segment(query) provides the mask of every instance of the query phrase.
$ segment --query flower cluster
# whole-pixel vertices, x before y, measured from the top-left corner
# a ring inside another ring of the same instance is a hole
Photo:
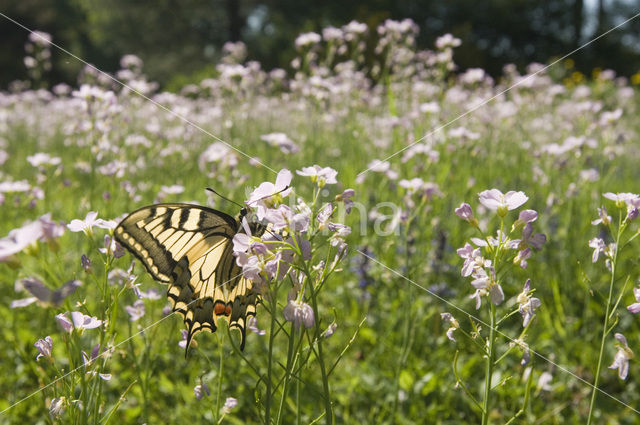
[[[523,210],[512,224],[510,234],[505,234],[502,225],[495,238],[487,235],[483,238],[470,238],[474,245],[467,242],[464,247],[457,250],[458,254],[464,261],[461,273],[465,277],[473,277],[471,284],[476,289],[472,297],[476,302],[476,309],[480,309],[482,296],[489,296],[492,303],[499,306],[504,300],[505,296],[502,288],[498,281],[494,263],[495,259],[504,259],[503,255],[510,255],[512,263],[524,269],[528,267],[528,260],[532,254],[532,248],[539,250],[546,241],[546,235],[534,232],[532,223],[538,218],[538,213],[533,210]],[[492,189],[479,193],[479,200],[482,205],[489,210],[494,211],[502,222],[509,211],[519,208],[529,199],[523,192],[510,191],[505,194],[496,189]],[[479,222],[469,204],[464,203],[454,211],[458,217],[466,221],[473,227],[481,231],[479,227]],[[515,233],[520,232],[519,238]]]
[[[298,329],[302,324],[306,328],[311,328],[315,322],[315,312],[304,300],[305,294],[304,285],[309,283],[315,270],[333,269],[346,253],[347,246],[345,240],[351,229],[344,224],[332,221],[338,202],[342,202],[346,211],[350,209],[353,190],[348,189],[336,197],[336,203],[328,202],[317,208],[320,189],[337,183],[337,172],[331,168],[315,165],[296,171],[298,175],[309,178],[315,186],[313,200],[310,204],[301,199],[292,199],[293,189],[291,185],[293,175],[289,170],[283,169],[278,173],[275,183],[265,182],[261,184],[250,193],[246,205],[255,210],[255,220],[259,222],[253,227],[245,216],[242,221],[243,231],[235,235],[233,241],[233,249],[237,264],[241,267],[244,276],[255,283],[264,296],[269,289],[268,282],[281,281],[289,275],[293,285],[283,313],[286,320],[294,323]],[[329,231],[328,241],[330,246],[336,249],[334,260],[329,264],[324,263],[305,265],[313,260],[312,239],[325,229]],[[291,200],[290,206],[283,202]]]
[[[626,285],[621,289],[617,289],[614,284],[617,279],[616,271],[619,267],[619,256],[621,249],[627,245],[640,234],[637,230],[627,240],[623,239],[626,231],[639,215],[640,201],[640,196],[633,193],[616,193],[608,192],[603,194],[604,198],[613,201],[618,212],[618,219],[614,220],[608,213],[607,209],[603,206],[597,209],[598,217],[591,222],[594,226],[601,226],[606,230],[603,237],[595,237],[588,241],[588,246],[593,249],[592,262],[596,263],[602,254],[604,255],[606,268],[611,275],[609,291],[610,295],[606,305],[602,344],[604,344],[605,338],[614,328],[608,323],[619,303],[613,303],[613,299],[621,300],[625,294]],[[622,333],[615,333],[614,337],[617,342],[617,351],[613,362],[608,368],[617,370],[620,379],[626,379],[629,372],[629,360],[635,356],[628,344],[626,339]],[[627,306],[627,311],[633,314],[640,313],[640,288],[633,288],[633,295],[636,302]],[[603,361],[601,353],[598,362],[598,370]],[[606,237],[611,237],[610,243],[605,242]],[[596,376],[596,386],[600,377]]]

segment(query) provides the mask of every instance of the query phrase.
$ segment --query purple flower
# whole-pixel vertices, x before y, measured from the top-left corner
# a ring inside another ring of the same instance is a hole
[[[636,300],[636,303],[630,304],[632,305],[627,306],[628,311],[634,314],[640,313],[640,288],[634,288],[633,291],[634,296]]]
[[[512,225],[512,230],[514,230],[521,227],[531,223],[538,219],[538,213],[534,210],[524,210],[520,212],[519,217]]]
[[[61,326],[65,331],[70,332],[74,329],[81,331],[85,329],[91,329],[99,327],[103,322],[95,317],[87,316],[80,312],[71,312],[71,321],[68,317],[66,313],[61,313],[56,315],[56,319]]]
[[[345,210],[347,214],[349,214],[354,203],[352,199],[349,199],[354,196],[355,192],[353,189],[347,189],[341,194],[336,196],[335,199],[336,202],[344,202]]]
[[[285,205],[281,205],[276,209],[267,209],[265,215],[265,219],[272,224],[272,229],[275,233],[284,229],[289,229],[290,231],[303,233],[307,231],[310,221],[309,215],[304,213],[294,213],[292,209]]]
[[[341,237],[345,237],[349,235],[351,233],[351,229],[349,226],[339,223],[337,223],[329,222],[327,227],[330,231],[334,232],[337,236]]]
[[[231,397],[227,397],[225,401],[224,405],[222,408],[223,414],[229,414],[233,408],[234,409],[237,405],[237,401],[235,398]]]
[[[236,258],[236,264],[242,268],[242,273],[244,277],[254,282],[260,282],[263,280],[260,274],[262,270],[262,266],[259,259],[256,255],[249,255],[243,252],[235,252]]]
[[[262,265],[262,269],[268,277],[273,278],[278,276],[278,279],[285,275],[289,270],[289,261],[281,261],[284,255],[283,251],[276,251],[267,261],[263,261]],[[288,258],[290,261],[293,257],[293,253],[288,251]]]
[[[499,216],[503,217],[506,215],[507,211],[515,209],[524,204],[529,199],[522,191],[510,191],[504,194],[497,189],[484,190],[479,195],[479,200],[481,204],[492,211],[496,211]]]
[[[50,416],[54,419],[59,418],[63,414],[65,410],[66,398],[64,397],[57,397],[52,399],[49,407],[49,412]]]
[[[619,193],[615,194],[610,192],[608,192],[603,195],[606,198],[611,200],[615,202],[618,208],[622,208],[625,206],[631,206],[640,207],[640,198],[638,195],[631,193]]]
[[[130,321],[133,322],[137,321],[145,315],[145,303],[141,300],[136,300],[132,306],[125,306],[126,310],[130,316]]]
[[[243,230],[244,228],[245,233],[238,233],[234,236],[233,241],[233,248],[234,254],[242,252],[247,252],[264,254],[268,250],[266,246],[259,237],[253,237],[249,226],[245,216],[242,222]]]
[[[201,383],[203,384],[196,385],[194,388],[194,393],[197,400],[200,401],[205,395],[209,396],[210,392],[209,388],[206,383]]]
[[[525,283],[524,287],[522,292],[518,295],[517,300],[519,304],[519,311],[523,317],[523,327],[527,327],[533,317],[534,317],[536,308],[540,307],[541,301],[537,298],[531,296],[530,283],[530,278]]]
[[[322,37],[318,34],[313,32],[309,32],[307,33],[303,33],[299,35],[295,40],[295,46],[299,49],[316,44],[320,43]]]
[[[91,273],[92,267],[91,260],[84,254],[82,254],[81,259],[81,265],[84,270],[89,273],[90,271]]]
[[[291,191],[290,185],[292,178],[292,174],[288,169],[283,169],[277,175],[275,184],[270,182],[263,182],[255,189],[251,193],[248,200],[246,202],[249,206],[257,205],[257,216],[259,220],[264,219],[267,207],[278,202],[283,198],[289,195]]]
[[[320,229],[322,229],[327,225],[328,221],[328,220],[331,216],[333,212],[334,208],[332,204],[328,203],[319,211],[316,217],[316,219],[318,223]]]
[[[55,166],[61,164],[61,158],[57,157],[52,157],[46,153],[39,152],[26,158],[29,163],[34,167],[40,167],[46,165],[50,165]]]
[[[178,342],[179,347],[186,349],[187,345],[187,341],[189,333],[186,329],[182,329],[181,331],[181,335],[182,339]],[[193,338],[190,343],[193,347],[197,346],[197,341]]]
[[[313,309],[307,304],[300,300],[298,301],[290,299],[283,310],[283,315],[286,320],[294,324],[295,329],[299,329],[301,325],[308,329],[314,326],[315,320]]]
[[[155,288],[151,288],[147,291],[141,291],[139,288],[139,284],[135,284],[133,289],[137,297],[141,299],[145,299],[156,300],[162,298],[162,294],[156,289]]]
[[[618,350],[614,358],[614,362],[608,367],[611,369],[617,369],[619,378],[623,380],[627,378],[629,367],[629,360],[634,357],[634,353],[632,351],[628,346],[626,338],[621,333],[616,333],[614,336],[619,344],[616,344]]]
[[[599,218],[595,220],[592,221],[591,224],[594,225],[602,224],[606,226],[610,224],[612,217],[607,214],[607,210],[604,206],[601,208],[597,208]]]
[[[39,339],[34,345],[38,350],[39,354],[37,355],[36,360],[38,360],[43,357],[51,358],[52,348],[53,342],[50,336],[47,336],[43,339]]]
[[[46,213],[37,220],[41,222],[43,235],[41,239],[47,241],[52,241],[62,236],[66,230],[66,226],[60,223],[51,220],[51,213]]]
[[[526,246],[530,246],[536,249],[541,249],[542,245],[546,242],[546,235],[542,234],[533,234],[533,227],[531,223],[527,223],[524,228],[522,232],[522,240],[519,245],[520,250],[521,249]]]
[[[250,316],[247,320],[247,328],[253,332],[259,335],[265,335],[267,331],[259,329],[257,325],[257,320],[255,316]]]
[[[503,302],[505,296],[501,287],[495,280],[495,271],[490,267],[491,276],[483,268],[476,268],[473,273],[474,280],[470,284],[477,290],[470,297],[476,299],[476,309],[479,309],[481,305],[481,297],[484,296],[489,295],[492,303],[498,305]]]
[[[524,249],[519,251],[515,258],[513,259],[513,263],[520,266],[522,269],[526,269],[528,266],[528,262],[526,261],[531,255],[531,249],[527,247],[527,248]]]
[[[281,152],[285,154],[290,154],[299,152],[300,148],[284,133],[269,133],[271,134],[262,135],[260,138],[267,143],[272,146],[276,146],[280,148]]]
[[[338,326],[336,322],[332,322],[322,334],[323,337],[326,338],[330,338],[335,332]]]
[[[465,243],[464,247],[457,250],[457,254],[462,258],[465,259],[461,272],[462,276],[465,277],[470,276],[476,268],[489,267],[491,266],[491,260],[487,260],[482,257],[480,248],[474,248],[470,243]]]
[[[29,223],[22,227],[10,231],[7,237],[0,239],[0,262],[8,261],[13,255],[36,243],[40,239],[44,236],[44,231],[42,221],[35,221]]]
[[[410,180],[403,179],[398,182],[399,186],[405,189],[411,194],[415,193],[421,190],[425,186],[425,182],[420,178],[417,177]]]
[[[459,322],[454,318],[452,314],[445,312],[446,313],[441,313],[441,318],[445,323],[449,323],[451,327],[447,330],[446,335],[451,341],[456,342],[456,340],[453,335],[453,332],[459,328]]]
[[[311,167],[305,167],[301,170],[297,170],[296,172],[298,175],[310,177],[312,182],[317,184],[319,187],[323,187],[328,184],[336,184],[337,182],[336,178],[337,174],[337,171],[329,167],[322,167],[315,165]]]
[[[82,282],[78,280],[67,281],[63,286],[53,292],[40,281],[34,278],[25,278],[16,283],[17,287],[25,289],[33,295],[32,297],[14,301],[11,304],[11,308],[24,307],[38,301],[46,305],[59,306],[69,296],[74,293],[77,288],[82,285]]]
[[[471,207],[468,203],[462,203],[459,207],[455,209],[455,214],[460,218],[466,221],[470,222],[475,219],[472,208]]]
[[[103,349],[101,354],[100,351],[100,344],[96,344],[93,348],[90,355],[83,351],[81,352],[82,356],[83,364],[85,368],[91,364],[96,359],[105,353],[107,349]],[[113,375],[110,374],[98,373],[99,377],[105,381],[109,381]],[[87,371],[87,374],[91,375],[95,375],[97,371]]]
[[[124,248],[113,238],[109,235],[105,235],[104,240],[104,248],[99,248],[99,251],[104,254],[108,256],[112,254],[115,259],[120,258],[124,256],[125,252]]]
[[[592,258],[592,262],[594,263],[598,260],[600,253],[604,252],[606,248],[606,246],[604,242],[601,238],[594,238],[590,240],[588,245],[589,247],[594,249],[593,255]]]

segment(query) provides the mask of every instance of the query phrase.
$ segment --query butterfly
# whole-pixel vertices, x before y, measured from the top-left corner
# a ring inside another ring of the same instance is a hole
[[[198,205],[179,203],[167,203],[146,206],[134,211],[121,221],[115,230],[115,239],[140,260],[155,280],[169,285],[167,294],[173,309],[182,315],[187,329],[186,350],[195,335],[202,331],[216,332],[219,317],[226,317],[230,329],[238,329],[241,334],[240,348],[244,349],[248,317],[255,316],[260,296],[252,281],[243,276],[241,267],[237,265],[233,253],[233,237],[238,233],[244,233],[242,222],[247,214],[246,208],[242,208],[237,219],[221,211]],[[267,228],[260,223],[252,222],[248,226],[254,236],[261,236]]]

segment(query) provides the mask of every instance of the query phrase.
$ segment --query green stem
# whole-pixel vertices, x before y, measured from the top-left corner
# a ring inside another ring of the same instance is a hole
[[[615,279],[615,274],[617,259],[619,243],[621,235],[621,226],[619,226],[616,238],[616,246],[611,263],[611,276],[609,286],[609,292],[603,324],[603,328],[601,338],[601,342],[598,359],[590,403],[587,424],[588,425],[592,423],[599,382],[602,363],[604,355],[604,348],[607,336],[610,331],[609,326],[609,319],[611,312],[610,312],[613,295],[613,290]]]
[[[312,308],[313,308],[316,324],[317,352],[314,350],[320,367],[322,379],[325,408],[325,421],[327,425],[333,425],[333,418],[328,377],[324,360],[322,348],[323,337],[320,336],[321,332],[320,327],[320,318],[316,296],[317,293],[314,288],[312,283],[308,285],[308,287],[311,293]]]
[[[285,401],[287,396],[288,390],[288,385],[291,379],[293,363],[294,343],[297,333],[294,327],[294,325],[292,322],[289,338],[289,343],[285,373],[282,392],[282,395],[279,406],[276,421],[276,425],[279,425],[282,421],[282,412]]]
[[[457,364],[459,353],[457,349],[454,356],[453,365],[453,371],[456,378],[456,384],[460,386],[471,401],[481,412],[483,408],[473,395],[468,389],[460,377],[457,368]]]
[[[275,313],[277,306],[277,295],[275,290],[271,295],[271,303],[272,308],[271,315],[271,324],[269,336],[268,354],[267,373],[267,378],[265,382],[266,386],[265,413],[265,423],[270,425],[271,421],[272,388],[272,373],[274,340],[276,332],[276,320]],[[276,284],[273,288],[277,288]]]
[[[489,301],[490,309],[491,307],[490,329],[490,333],[488,343],[488,350],[485,373],[485,383],[482,418],[482,425],[489,425],[490,399],[490,395],[494,362],[493,362],[495,343],[495,331],[496,313],[495,306]]]
[[[218,386],[216,400],[216,409],[214,413],[217,422],[220,418],[219,419],[220,408],[220,397],[222,390],[223,366],[224,355],[223,350],[223,346],[222,341],[219,341],[219,361],[218,382]]]
[[[534,371],[533,363],[531,367],[526,386],[524,399],[522,408],[517,412],[514,415],[505,425],[509,425],[525,413],[528,406],[531,391],[532,383],[532,379]]]

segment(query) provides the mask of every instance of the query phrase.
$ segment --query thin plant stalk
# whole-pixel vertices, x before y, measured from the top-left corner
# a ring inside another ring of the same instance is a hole
[[[489,423],[490,400],[493,370],[494,363],[495,333],[496,311],[493,303],[489,302],[491,310],[490,325],[490,331],[488,343],[487,358],[485,372],[485,382],[482,417],[482,425],[488,425]]]
[[[600,378],[601,369],[604,355],[604,349],[606,338],[610,331],[609,326],[609,318],[611,313],[611,309],[613,296],[613,289],[615,281],[615,275],[620,239],[623,227],[619,225],[616,237],[616,245],[611,264],[611,275],[609,285],[609,291],[604,318],[602,331],[600,348],[599,353],[590,403],[587,421],[587,425],[591,424],[593,420],[593,416]]]

